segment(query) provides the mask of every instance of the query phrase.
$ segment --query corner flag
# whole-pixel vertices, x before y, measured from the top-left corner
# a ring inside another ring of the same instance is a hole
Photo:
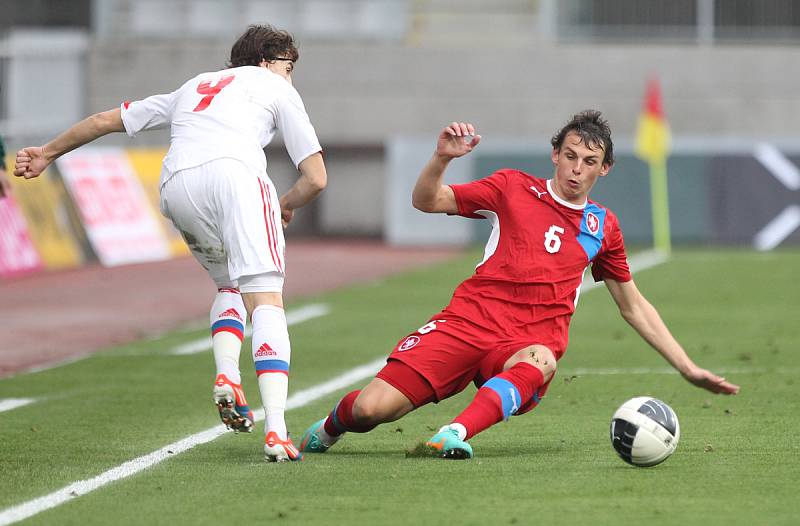
[[[655,248],[669,253],[671,247],[670,234],[667,171],[667,158],[669,154],[671,143],[671,134],[664,115],[660,86],[657,78],[651,78],[647,84],[643,111],[639,119],[636,138],[635,150],[636,156],[648,163],[650,168],[651,202],[653,218],[653,236]]]

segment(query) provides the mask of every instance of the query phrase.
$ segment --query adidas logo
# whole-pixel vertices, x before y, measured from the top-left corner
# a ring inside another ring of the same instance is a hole
[[[242,319],[238,312],[235,308],[231,308],[227,310],[220,314],[218,318],[234,318],[240,321],[241,323]]]
[[[277,352],[272,349],[267,343],[263,343],[260,347],[255,354],[256,358],[260,357],[277,356]]]

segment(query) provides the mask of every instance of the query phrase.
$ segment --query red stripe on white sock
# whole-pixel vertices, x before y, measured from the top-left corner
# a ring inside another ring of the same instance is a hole
[[[226,332],[232,334],[237,337],[240,342],[243,341],[244,335],[242,331],[231,327],[220,327],[212,331],[212,337],[217,334],[222,332]]]

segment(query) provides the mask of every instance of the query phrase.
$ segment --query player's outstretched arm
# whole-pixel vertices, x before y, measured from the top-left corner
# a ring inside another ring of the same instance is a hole
[[[635,285],[634,281],[622,282],[606,279],[606,286],[617,304],[624,319],[688,381],[697,386],[718,394],[738,394],[740,387],[725,380],[726,379],[696,365],[689,357],[667,328],[657,311],[644,297]]]
[[[471,123],[453,122],[442,130],[439,135],[434,155],[421,171],[412,194],[412,205],[423,212],[456,214],[458,209],[454,193],[450,187],[442,184],[444,173],[450,161],[471,152],[480,143],[481,135],[476,135],[474,127]]]
[[[27,147],[17,151],[14,175],[28,179],[39,176],[52,162],[62,155],[109,133],[125,131],[119,107],[108,111],[95,114],[77,123],[46,144],[40,147]]]
[[[307,204],[316,198],[327,185],[327,174],[321,152],[316,152],[299,163],[298,168],[301,175],[293,186],[280,199],[281,213],[283,226],[286,227],[293,217],[294,210]]]

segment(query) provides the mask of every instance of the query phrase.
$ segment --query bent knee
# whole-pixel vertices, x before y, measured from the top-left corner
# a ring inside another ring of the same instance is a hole
[[[522,362],[529,363],[541,371],[545,382],[549,381],[553,376],[557,369],[557,361],[554,354],[548,347],[541,345],[533,345],[515,353],[506,363],[506,369],[517,363]]]
[[[352,414],[359,424],[366,425],[376,425],[387,421],[387,417],[386,412],[379,400],[374,397],[364,396],[359,395],[354,402],[352,410]]]

